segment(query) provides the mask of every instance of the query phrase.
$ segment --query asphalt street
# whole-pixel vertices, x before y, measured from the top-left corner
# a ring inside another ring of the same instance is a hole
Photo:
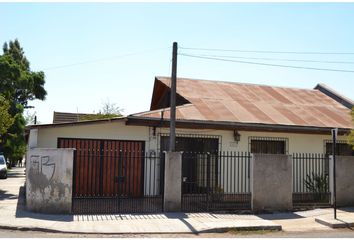
[[[0,229],[0,238],[233,238],[238,237],[245,238],[354,238],[354,229],[341,229],[333,231],[324,231],[302,232],[286,232],[282,231],[278,232],[266,231],[255,231],[247,232],[249,231],[235,232],[231,231],[226,233],[213,233],[191,234],[79,234],[57,233],[52,233],[36,231],[30,231],[8,230]]]

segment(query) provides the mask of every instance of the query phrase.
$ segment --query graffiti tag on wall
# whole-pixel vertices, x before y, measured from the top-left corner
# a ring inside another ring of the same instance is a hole
[[[53,177],[55,172],[55,168],[56,166],[54,162],[51,162],[50,156],[31,155],[30,158],[30,171],[35,175],[42,175],[46,176],[49,181],[52,180]]]

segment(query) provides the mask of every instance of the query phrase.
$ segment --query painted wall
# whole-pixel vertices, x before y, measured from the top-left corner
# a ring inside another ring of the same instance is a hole
[[[73,157],[74,149],[45,149],[33,148],[29,150],[26,165],[26,206],[28,210],[37,212],[48,213],[71,213],[72,199],[72,186],[73,164]]]
[[[28,142],[28,146],[30,149],[33,148],[37,147],[38,143],[37,140],[38,142],[38,129],[32,129],[31,128],[29,137]]]
[[[236,143],[233,135],[233,131],[229,130],[228,131],[222,130],[211,130],[177,129],[177,134],[194,134],[198,135],[219,136],[221,137],[221,151],[250,151],[249,146],[249,137],[267,137],[282,138],[286,138],[288,142],[288,154],[297,153],[324,153],[324,140],[331,140],[330,132],[328,135],[312,134],[296,134],[292,133],[260,132],[243,131],[239,131],[240,136],[241,134],[240,142]],[[157,132],[159,134],[164,134],[168,133],[168,129],[158,129]],[[154,146],[158,145],[158,138],[151,140],[151,146]],[[338,140],[346,140],[346,136],[338,136]]]
[[[42,128],[38,130],[38,147],[45,148],[57,148],[57,137],[85,138],[112,139],[129,140],[140,140],[145,141],[145,149],[157,152],[160,150],[160,134],[168,134],[168,128],[157,128],[154,136],[153,132],[153,128],[141,126],[127,126],[124,121],[121,122],[101,123],[85,125],[66,126],[49,128]],[[188,129],[177,129],[177,135],[207,135],[213,137],[219,137],[221,142],[219,150],[226,151],[249,151],[249,141],[250,137],[268,137],[283,138],[287,139],[288,145],[288,154],[297,153],[324,153],[324,140],[331,140],[331,135],[307,134],[284,133],[239,131],[241,138],[240,142],[236,143],[233,136],[233,131],[229,130],[210,130]],[[337,140],[346,140],[346,136],[339,136]]]
[[[138,140],[149,141],[149,128],[145,127],[133,126],[127,126],[124,121],[120,122],[114,122],[106,123],[108,122],[93,124],[83,125],[65,126],[49,128],[42,128],[38,130],[38,147],[45,148],[57,148],[57,139],[61,137],[72,138],[86,138],[109,139],[132,140]]]

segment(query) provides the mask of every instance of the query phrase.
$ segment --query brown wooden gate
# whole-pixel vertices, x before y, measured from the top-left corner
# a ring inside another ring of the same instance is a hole
[[[144,170],[144,164],[149,164],[150,170],[152,163],[155,165],[154,172],[158,163],[157,159],[147,158],[144,153],[144,141],[138,141],[112,140],[90,139],[58,138],[58,148],[75,148],[73,179],[73,213],[109,213],[132,212],[150,212],[162,210],[162,205],[156,202],[160,202],[160,194],[148,197],[157,197],[159,198],[152,205],[144,199],[144,185],[154,185],[157,183],[151,181],[152,172],[147,172],[146,167]],[[147,175],[146,179],[144,183],[144,176]]]

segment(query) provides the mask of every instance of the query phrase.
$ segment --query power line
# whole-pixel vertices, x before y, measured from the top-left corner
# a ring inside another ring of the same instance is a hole
[[[161,50],[165,50],[170,48],[172,47],[168,47],[166,48],[161,48],[153,49],[142,51],[131,53],[126,54],[122,55],[113,56],[102,58],[84,61],[80,62],[72,63],[64,65],[55,66],[42,69],[45,70],[43,71],[70,67],[75,66],[93,63],[98,62],[107,61],[131,56],[144,54],[147,53]]]
[[[201,54],[197,56],[201,56],[206,57],[227,58],[246,59],[258,60],[275,61],[282,61],[299,62],[303,62],[322,63],[326,63],[345,64],[354,64],[354,62],[348,61],[333,61],[315,60],[298,59],[294,59],[276,58],[267,58],[249,57],[234,56],[226,55],[209,55]],[[179,54],[183,54],[185,53],[181,53]],[[188,54],[187,52],[186,54]]]
[[[320,55],[354,55],[354,52],[307,52],[287,51],[274,51],[250,50],[230,49],[225,49],[205,48],[200,48],[182,47],[178,47],[181,49],[191,50],[208,51],[230,52],[234,52],[253,53],[258,53],[285,54],[301,54]]]
[[[256,62],[243,61],[227,59],[210,57],[206,57],[197,55],[193,55],[181,53],[179,55],[188,57],[204,59],[215,60],[228,62],[232,62],[248,64],[259,65],[276,67],[291,68],[301,69],[316,70],[326,71],[343,72],[354,73],[354,70],[337,69],[319,68],[312,67],[296,66],[284,65],[276,64],[272,64]]]

